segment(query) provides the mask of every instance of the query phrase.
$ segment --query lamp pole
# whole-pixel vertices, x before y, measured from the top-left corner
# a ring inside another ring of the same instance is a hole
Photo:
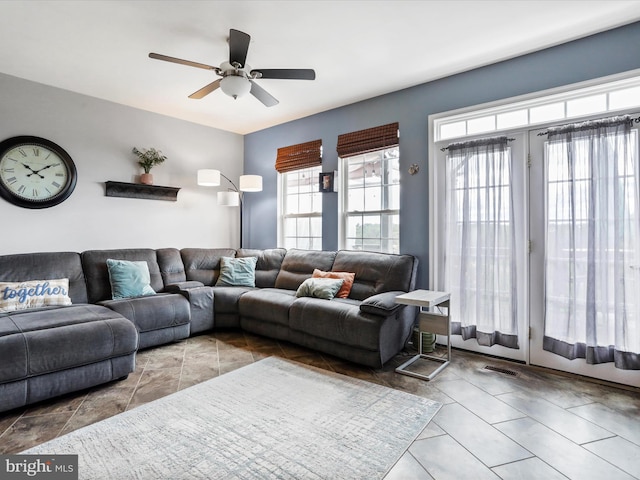
[[[239,201],[240,215],[240,248],[243,248],[243,194],[232,180],[221,172],[220,171],[220,175],[224,178],[231,184],[233,188],[227,190],[235,192],[238,194]]]
[[[240,206],[240,246],[242,249],[244,244],[243,231],[243,212],[244,208],[243,197],[243,192],[257,192],[262,191],[262,177],[259,175],[241,175],[239,181],[239,187],[228,177],[218,170],[214,169],[201,169],[197,171],[198,185],[207,186],[221,186],[221,177],[228,181],[232,188],[228,188],[226,192],[218,192],[218,204],[229,206]]]

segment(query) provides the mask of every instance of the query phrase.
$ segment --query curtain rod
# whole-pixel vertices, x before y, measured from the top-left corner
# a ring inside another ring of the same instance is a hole
[[[445,151],[449,150],[449,148],[453,145],[458,145],[461,143],[465,143],[467,142],[462,142],[455,144],[450,144],[449,146],[441,148],[440,150],[444,152]],[[513,138],[506,138],[507,143],[508,142],[516,140]],[[469,142],[479,141],[477,140],[473,140]],[[483,139],[478,139],[481,140]]]
[[[640,117],[635,117],[637,118],[631,118],[629,121],[631,122],[640,123]],[[537,133],[537,136],[541,136],[548,135],[549,131],[547,129],[546,131]],[[571,123],[567,123],[567,124],[558,125],[557,128],[568,126],[573,124]],[[586,122],[577,122],[580,123],[588,123]],[[599,120],[594,120],[592,121],[596,122]],[[614,117],[608,117],[611,118],[616,118]],[[604,120],[606,119],[601,119]]]

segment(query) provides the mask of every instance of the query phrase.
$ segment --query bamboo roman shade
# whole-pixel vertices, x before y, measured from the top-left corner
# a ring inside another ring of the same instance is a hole
[[[277,154],[275,168],[279,173],[283,173],[287,172],[321,165],[322,159],[322,140],[316,140],[295,145],[279,148]]]
[[[337,150],[339,158],[344,158],[387,148],[399,145],[398,132],[399,124],[397,122],[341,135],[338,136]]]

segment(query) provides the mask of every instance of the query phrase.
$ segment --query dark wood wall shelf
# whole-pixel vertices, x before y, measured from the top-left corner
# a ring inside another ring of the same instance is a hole
[[[148,199],[171,201],[177,201],[177,195],[180,188],[174,187],[129,183],[113,181],[106,181],[106,196],[131,198]]]

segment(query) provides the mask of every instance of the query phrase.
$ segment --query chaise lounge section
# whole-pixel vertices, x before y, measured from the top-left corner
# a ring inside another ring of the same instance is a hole
[[[125,377],[135,369],[135,356],[138,346],[138,333],[133,323],[117,313],[103,306],[89,304],[80,257],[79,253],[59,252],[0,256],[0,282],[23,282],[37,280],[43,281],[64,278],[69,280],[69,296],[73,305],[61,306],[51,306],[0,313],[0,412]],[[2,297],[10,297],[8,285],[0,293]]]

